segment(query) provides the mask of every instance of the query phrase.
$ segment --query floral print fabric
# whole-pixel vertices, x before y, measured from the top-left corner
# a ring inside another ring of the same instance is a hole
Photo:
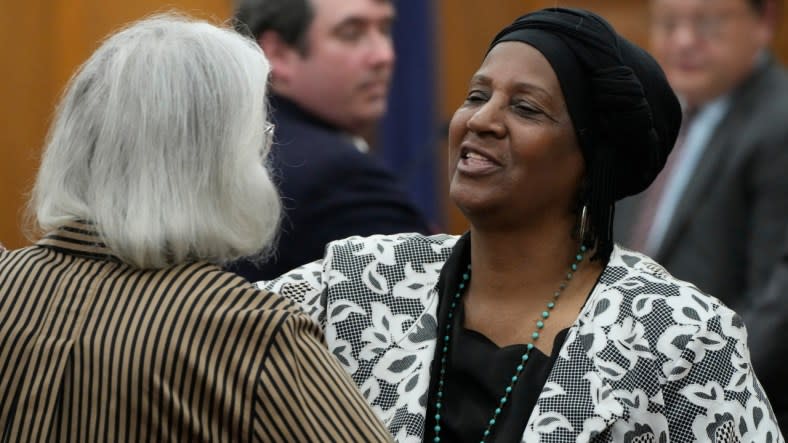
[[[531,416],[527,420],[522,442],[784,442],[762,389],[751,369],[744,325],[738,315],[691,284],[675,279],[649,257],[616,246],[606,268],[571,329]],[[437,282],[443,264],[451,254],[458,236],[402,234],[386,236],[354,237],[329,244],[324,259],[295,269],[271,282],[259,282],[260,286],[296,300],[324,329],[328,347],[358,385],[363,394],[398,442],[421,442],[424,432],[430,369],[437,338]]]

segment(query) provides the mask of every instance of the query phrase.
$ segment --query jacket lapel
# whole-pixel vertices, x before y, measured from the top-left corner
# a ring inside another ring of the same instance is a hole
[[[762,92],[757,91],[762,84],[761,78],[767,75],[770,69],[773,69],[774,62],[769,56],[756,71],[737,90],[732,93],[728,110],[715,129],[691,178],[691,184],[681,198],[663,239],[653,257],[658,261],[662,261],[669,254],[689,222],[693,212],[709,194],[715,179],[720,175],[722,164],[727,158],[737,156],[736,147],[747,145],[739,139],[743,136],[741,128],[746,128],[756,97],[761,96]]]
[[[566,441],[583,442],[592,442],[597,435],[603,434],[616,422],[624,417],[625,409],[621,402],[613,395],[614,389],[598,371],[588,353],[593,351],[586,349],[588,334],[593,334],[585,331],[587,322],[579,320],[570,330],[559,357],[538,399],[537,404],[528,421],[522,438],[522,442],[535,443],[543,441],[541,435],[548,435],[552,437],[559,435],[572,437]],[[559,383],[559,379],[566,379],[567,374],[576,374],[586,383],[579,383],[584,387],[575,391],[570,391],[566,384]],[[590,403],[592,408],[570,406]],[[590,311],[582,314],[589,318]],[[593,305],[590,299],[586,306]],[[564,408],[554,407],[562,404]]]
[[[616,287],[604,282],[618,279],[608,274],[610,268],[623,266],[620,248],[616,245],[606,268],[568,333],[555,364],[537,401],[536,406],[528,421],[522,438],[522,442],[535,443],[543,441],[541,435],[549,436],[546,441],[562,436],[560,441],[587,442],[595,441],[597,435],[610,435],[608,429],[626,416],[627,409],[608,379],[627,370],[618,366],[602,367],[594,356],[608,345],[609,336],[602,331],[601,326],[613,324],[619,316],[617,303],[620,299],[620,293]],[[576,406],[590,404],[591,408]]]
[[[396,412],[393,417],[393,423],[403,420],[407,420],[407,416],[411,414],[421,416],[422,420],[426,420],[427,410],[427,395],[431,380],[431,365],[437,341],[437,324],[436,320],[438,295],[433,288],[430,292],[430,298],[422,315],[417,318],[409,332],[407,341],[411,346],[403,346],[404,350],[412,346],[412,350],[408,350],[416,359],[416,369],[411,377],[396,387],[399,395],[395,408]]]
[[[693,212],[707,195],[714,181],[715,176],[719,173],[720,165],[730,148],[729,140],[731,136],[729,128],[736,127],[736,113],[729,110],[718,125],[719,130],[715,130],[707,145],[695,170],[691,172],[690,184],[682,195],[668,226],[663,239],[654,255],[659,261],[668,254],[691,218]]]

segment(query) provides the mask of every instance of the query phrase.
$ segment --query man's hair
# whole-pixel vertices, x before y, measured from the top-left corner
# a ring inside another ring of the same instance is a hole
[[[314,9],[310,0],[238,0],[234,16],[234,25],[237,31],[253,36],[256,41],[266,31],[274,31],[288,44],[297,48],[304,53],[308,50],[306,35],[314,17]]]
[[[763,12],[764,8],[766,4],[767,0],[749,0],[750,5],[755,11],[760,12],[758,13]]]
[[[258,40],[263,33],[270,30],[275,32],[288,44],[296,48],[304,55],[308,52],[307,34],[315,15],[314,6],[311,0],[237,0],[233,19],[235,29],[242,34],[249,35]],[[392,0],[376,0],[380,3],[388,3]]]
[[[762,15],[767,12],[767,5],[771,2],[773,2],[775,6],[778,10],[782,7],[782,0],[748,0],[748,2],[751,7],[757,14]]]
[[[106,40],[71,79],[59,106],[48,138],[29,206],[40,230],[50,230],[75,219],[94,223],[105,244],[123,261],[140,268],[158,268],[187,261],[202,260],[220,263],[269,248],[277,232],[280,213],[279,197],[260,156],[268,153],[264,125],[267,118],[266,88],[270,67],[257,44],[231,30],[169,14],[140,21]]]

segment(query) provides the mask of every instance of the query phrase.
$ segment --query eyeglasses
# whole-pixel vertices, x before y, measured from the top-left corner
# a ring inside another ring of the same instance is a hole
[[[264,134],[268,137],[273,137],[273,134],[275,130],[276,125],[270,122],[266,122],[265,125],[264,130]]]
[[[682,17],[667,15],[655,17],[652,21],[652,26],[655,31],[666,37],[671,36],[682,26],[685,25],[691,29],[696,37],[706,40],[711,40],[721,36],[730,22],[735,19],[746,16],[746,12],[730,10],[714,13],[707,13],[686,17]]]

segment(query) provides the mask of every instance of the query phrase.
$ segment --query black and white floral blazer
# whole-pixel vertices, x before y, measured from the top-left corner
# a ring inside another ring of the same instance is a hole
[[[783,442],[771,409],[750,365],[745,330],[737,314],[689,284],[675,279],[659,265],[640,253],[616,247],[604,272],[572,327],[533,411],[527,422],[522,442]],[[435,287],[442,267],[459,238],[454,236],[404,234],[387,236],[355,237],[328,244],[324,259],[295,269],[275,280],[258,284],[298,301],[323,326],[329,348],[359,386],[364,395],[398,442],[420,442],[423,438],[431,362],[436,344],[438,294]]]

